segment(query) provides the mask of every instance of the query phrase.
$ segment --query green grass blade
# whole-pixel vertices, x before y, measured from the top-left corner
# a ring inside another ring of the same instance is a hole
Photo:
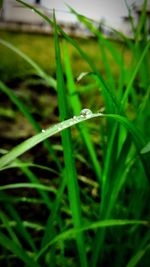
[[[102,221],[94,222],[86,226],[84,226],[80,228],[73,228],[66,231],[58,235],[48,244],[40,251],[36,258],[37,259],[53,244],[61,240],[65,240],[75,238],[80,232],[87,231],[93,229],[102,228],[119,226],[136,225],[140,225],[147,226],[148,228],[149,223],[148,221],[132,220],[106,220]]]
[[[68,89],[70,97],[70,101],[72,106],[73,114],[75,115],[79,114],[82,108],[80,100],[78,95],[74,93],[76,92],[76,87],[75,85],[71,68],[71,64],[69,58],[67,46],[67,44],[68,43],[64,42],[64,59],[65,63],[66,75],[68,85]],[[90,138],[87,128],[83,127],[80,127],[80,124],[78,127],[82,137],[84,143],[89,153],[89,156],[93,165],[93,168],[95,171],[98,181],[101,181],[101,168],[96,155],[94,146]]]
[[[54,87],[52,88],[56,89],[56,83],[55,79],[54,79],[48,75],[42,70],[40,66],[29,57],[17,48],[8,42],[2,39],[0,39],[0,44],[1,44],[10,49],[22,58],[32,66],[35,70],[37,74],[47,82],[49,86]]]
[[[136,33],[135,38],[136,43],[138,43],[138,42],[141,38],[145,38],[147,34],[146,35],[147,31],[147,26],[146,22],[147,18],[146,17],[146,13],[148,1],[146,0],[144,0],[143,3],[142,8],[142,12],[139,20],[138,25],[136,29]],[[141,36],[142,35],[144,36]]]
[[[99,80],[100,85],[102,89],[103,94],[105,99],[105,103],[107,108],[107,112],[109,113],[113,113],[114,109],[114,105],[116,106],[119,111],[120,104],[116,96],[112,91],[106,84],[100,73],[91,59],[80,47],[77,43],[62,30],[60,26],[57,26],[57,28],[64,38],[74,47],[75,47],[83,59],[87,62],[91,69],[97,76]],[[35,13],[39,14],[40,16],[52,26],[54,26],[53,22],[45,15],[34,7],[34,6],[28,4],[21,0],[15,0],[20,3],[21,3],[25,6],[35,11]]]
[[[1,246],[5,248],[10,251],[19,258],[27,265],[25,266],[32,267],[39,267],[39,264],[33,260],[33,258],[28,255],[23,248],[19,246],[5,235],[4,234],[0,232],[0,242]]]
[[[147,245],[147,246],[136,253],[131,259],[126,266],[127,267],[134,267],[138,265],[142,258],[146,253],[149,249],[150,251],[150,244]]]
[[[10,221],[6,215],[1,211],[0,212],[0,218],[3,224],[3,226],[7,231],[9,233],[10,237],[14,243],[19,244],[17,245],[21,247],[21,244],[18,238],[12,228],[10,224]]]
[[[18,108],[24,115],[26,117],[33,127],[37,132],[41,132],[42,128],[41,127],[38,123],[30,113],[28,109],[20,99],[16,96],[14,92],[7,87],[4,83],[0,81],[0,90],[5,93]],[[61,169],[61,165],[53,150],[51,145],[49,141],[47,139],[44,143],[44,144],[48,150],[55,162],[58,167],[58,169]]]
[[[62,199],[63,194],[66,187],[66,178],[63,174],[62,180],[60,184],[59,189],[57,191],[56,197],[54,202],[52,206],[51,212],[49,216],[46,224],[44,234],[41,243],[41,249],[48,243],[49,243],[53,236],[53,227],[54,229],[53,223],[57,214],[58,210],[59,206],[60,208],[60,203]]]
[[[31,236],[25,227],[23,226],[22,221],[17,211],[12,205],[12,203],[7,203],[9,199],[9,196],[3,192],[1,190],[0,195],[2,198],[8,200],[5,203],[5,207],[7,211],[9,214],[9,216],[13,218],[17,224],[17,226],[16,230],[18,234],[19,235],[24,238],[24,239],[27,243],[32,249],[35,253],[36,251],[36,247],[32,238],[31,237]]]
[[[68,129],[63,132],[62,133],[62,142],[64,154],[65,168],[65,173],[68,178],[67,181],[70,206],[72,214],[73,221],[74,227],[81,227],[82,223],[81,206],[79,192],[79,186],[78,186],[76,170],[75,163],[73,156],[72,142],[70,129]],[[64,82],[63,75],[63,70],[62,65],[61,58],[57,28],[56,21],[54,15],[54,23],[55,27],[54,36],[55,47],[56,59],[57,83],[58,87],[57,92],[58,90],[58,103],[60,115],[60,119],[63,120],[68,117],[68,108]],[[84,237],[82,233],[76,239],[79,257],[80,261],[80,265],[83,267],[86,267],[87,265],[86,253],[85,248]]]
[[[137,63],[131,76],[129,81],[125,92],[122,99],[122,105],[124,108],[125,103],[126,105],[127,98],[129,94],[134,80],[137,74],[142,63],[144,58],[148,51],[150,46],[150,41],[149,41],[144,49],[144,50],[141,55]]]
[[[16,183],[18,184],[12,183],[14,184],[11,184],[0,186],[0,191],[3,190],[17,189],[22,188],[30,188],[44,190],[50,192],[56,193],[56,189],[53,188],[45,185],[40,184],[28,183]]]
[[[38,144],[50,137],[76,124],[87,120],[91,118],[101,117],[104,116],[100,113],[96,113],[98,114],[92,114],[92,116],[83,117],[78,115],[76,119],[71,118],[63,122],[61,122],[45,130],[45,132],[42,132],[26,140],[12,149],[12,150],[5,155],[0,158],[0,169],[7,165],[21,155]]]
[[[133,138],[133,142],[134,142],[139,153],[144,146],[144,142],[141,135],[138,132],[132,123],[122,116],[113,114],[108,114],[94,113],[89,116],[83,117],[81,116],[77,116],[76,119],[72,118],[67,120],[63,122],[61,122],[45,130],[45,132],[40,133],[30,138],[23,142],[19,145],[14,148],[9,152],[5,155],[0,158],[0,169],[7,165],[21,155],[41,142],[57,133],[58,133],[78,123],[91,119],[98,117],[105,117],[113,119],[120,122],[120,123],[124,125],[126,129],[130,132]],[[147,165],[149,163],[145,163],[148,161],[148,159],[146,160],[144,156],[141,155],[144,163]],[[150,169],[146,167],[147,172],[149,173],[148,169]]]

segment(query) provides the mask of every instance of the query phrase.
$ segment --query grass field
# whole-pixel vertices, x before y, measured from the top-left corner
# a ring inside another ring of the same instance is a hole
[[[0,47],[1,57],[0,73],[1,117],[0,131],[1,137],[1,148],[0,169],[1,173],[0,188],[0,266],[14,267],[18,266],[33,267],[113,267],[148,267],[150,256],[150,208],[149,204],[150,196],[150,126],[149,122],[150,118],[150,42],[148,35],[145,16],[147,1],[144,1],[143,12],[138,25],[134,28],[132,40],[118,33],[122,41],[114,41],[107,39],[84,17],[71,10],[78,17],[79,21],[90,28],[96,38],[90,40],[71,38],[57,25],[54,14],[52,21],[36,10],[45,20],[53,26],[55,36],[50,36],[14,33],[1,31]],[[24,5],[29,8],[33,7],[19,0]]]
[[[15,32],[4,31],[0,30],[0,35],[2,39],[9,42],[39,64],[46,72],[52,75],[55,75],[56,66],[55,61],[55,56],[54,43],[53,36],[34,34],[19,33]],[[25,75],[25,76],[32,71],[32,68],[18,56],[4,46],[0,45],[1,59],[1,64],[0,68],[1,74],[1,78],[6,81],[14,78],[20,75],[21,77]],[[78,44],[90,57],[96,65],[99,70],[105,75],[102,56],[99,50],[99,47],[96,39],[92,38],[90,39],[74,38]],[[69,54],[71,59],[73,72],[76,77],[82,72],[90,71],[90,68],[86,62],[82,58],[76,50],[75,48],[70,45],[68,45]],[[126,45],[120,42],[116,41],[111,41],[112,46],[114,46],[125,58],[126,64],[129,64],[131,59],[131,55],[129,50]],[[118,72],[118,67],[113,58],[109,50],[105,48],[107,56],[109,61],[112,66],[112,71],[117,78]],[[16,72],[12,72],[15,67]],[[11,57],[11,61],[9,60]],[[104,46],[104,44],[101,45]]]

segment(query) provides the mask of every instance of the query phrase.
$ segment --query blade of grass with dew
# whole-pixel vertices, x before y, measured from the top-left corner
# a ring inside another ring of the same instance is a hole
[[[80,228],[73,228],[61,233],[62,234],[57,235],[52,241],[43,248],[44,249],[38,252],[40,253],[36,256],[36,260],[54,243],[58,242],[60,240],[66,240],[74,238],[81,232],[90,230],[91,229],[103,228],[108,227],[126,226],[131,225],[141,225],[147,227],[149,226],[149,222],[148,221],[132,220],[104,220],[106,221],[102,221],[92,222],[91,224],[84,226]]]
[[[83,122],[89,119],[99,117],[103,117],[103,114],[99,113],[95,113],[90,116],[83,117],[81,116],[77,116],[76,120],[75,120],[72,118],[56,124],[51,127],[47,129],[45,129],[45,132],[43,132],[39,133],[32,137],[28,139],[27,139],[19,145],[18,145],[5,155],[3,155],[0,159],[0,169],[12,162],[14,160],[25,152],[32,148],[43,141],[52,136],[72,126],[81,122]]]
[[[69,58],[67,46],[67,44],[64,40],[64,47],[63,45],[64,51],[64,58],[66,74],[67,81],[68,85],[68,89],[70,97],[70,101],[72,106],[72,108],[74,115],[80,114],[81,109],[82,109],[80,100],[78,95],[76,93],[75,95],[76,89],[75,85],[71,68],[71,64]],[[101,168],[96,155],[94,146],[90,138],[87,128],[83,127],[82,127],[79,125],[78,127],[81,134],[83,140],[86,146],[89,153],[89,157],[91,158],[91,162],[93,163],[93,168],[96,174],[97,178],[98,181],[101,182]]]
[[[66,176],[68,177],[67,181],[68,187],[68,191],[70,206],[72,214],[73,221],[74,227],[81,227],[82,223],[81,206],[79,192],[79,186],[77,181],[77,177],[75,163],[73,156],[71,133],[69,129],[68,129],[63,132],[62,133],[62,143],[64,151],[64,157]],[[56,22],[55,15],[53,15],[54,21],[54,38],[55,48],[56,62],[57,82],[58,90],[57,88],[58,94],[58,104],[59,108],[60,118],[62,121],[69,116],[68,111],[67,101],[64,82],[63,75],[63,70],[62,66],[58,35]],[[76,239],[78,251],[80,262],[80,266],[83,267],[89,266],[87,264],[85,245],[84,237],[82,233]]]
[[[3,45],[8,48],[14,52],[22,58],[27,62],[35,69],[36,73],[37,74],[48,83],[48,85],[55,89],[56,89],[56,83],[55,79],[54,79],[48,75],[42,70],[40,66],[29,57],[17,48],[8,42],[2,39],[0,39],[0,44]]]
[[[37,132],[41,132],[42,128],[41,127],[38,123],[30,113],[28,109],[20,99],[16,96],[14,92],[7,87],[4,83],[0,81],[0,90],[5,93],[18,108],[24,115],[26,117],[33,127]],[[47,139],[44,143],[45,146],[48,150],[54,161],[55,161],[57,166],[59,170],[61,170],[61,166],[60,162],[56,156],[54,150],[53,150],[51,145],[49,141]]]
[[[0,243],[2,246],[3,247],[10,251],[19,258],[27,265],[25,266],[32,267],[40,267],[38,263],[32,259],[34,258],[32,257],[30,257],[25,251],[25,250],[13,241],[4,234],[0,232]]]
[[[114,114],[108,114],[94,113],[89,116],[84,117],[78,116],[77,116],[76,120],[72,119],[72,118],[59,123],[45,130],[45,132],[40,133],[26,140],[12,149],[12,150],[5,155],[0,158],[0,169],[7,165],[21,155],[41,142],[50,137],[72,126],[81,122],[83,122],[89,119],[93,119],[97,117],[107,117],[114,120],[118,121],[127,128],[127,129],[131,134],[136,147],[140,154],[141,149],[143,148],[145,144],[141,136],[138,132],[137,130],[131,122],[126,118],[122,116]],[[147,161],[148,164],[148,158],[147,160],[141,155],[143,160],[142,161],[142,162]]]

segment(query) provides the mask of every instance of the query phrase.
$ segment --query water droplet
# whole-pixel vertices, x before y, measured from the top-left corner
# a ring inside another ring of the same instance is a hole
[[[42,133],[46,132],[44,131],[46,130],[42,129]]]
[[[73,119],[76,120],[77,118],[77,116],[73,116]]]
[[[82,109],[80,113],[81,118],[82,117],[91,116],[92,115],[92,111],[89,109]]]

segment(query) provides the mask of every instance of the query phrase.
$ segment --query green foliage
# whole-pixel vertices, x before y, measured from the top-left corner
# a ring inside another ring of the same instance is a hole
[[[85,51],[78,41],[66,34],[56,21],[55,14],[52,20],[35,8],[23,1],[16,0],[26,7],[32,9],[54,28],[54,45],[56,68],[56,80],[52,77],[37,63],[18,48],[7,41],[0,39],[0,44],[8,49],[27,63],[46,86],[52,88],[57,98],[60,122],[55,123],[43,130],[36,118],[32,115],[31,106],[12,90],[11,85],[4,84],[3,74],[0,83],[1,94],[6,96],[33,127],[37,133],[31,137],[16,145],[9,152],[1,148],[0,168],[1,172],[0,199],[1,206],[0,215],[0,241],[1,249],[0,264],[11,267],[17,265],[41,267],[69,266],[94,267],[98,266],[133,267],[149,267],[150,234],[149,225],[150,170],[149,166],[150,158],[149,152],[150,148],[149,139],[150,92],[149,53],[150,43],[146,29],[146,11],[147,1],[144,1],[143,10],[138,25],[134,25],[130,8],[126,3],[133,32],[133,40],[116,31],[114,32],[123,43],[120,43],[121,49],[97,30],[92,21],[70,8],[70,12],[77,16],[78,20],[92,32],[95,36],[103,66],[103,73],[98,66],[99,62],[95,62],[90,55],[90,49]],[[79,74],[77,80],[73,70],[74,63],[70,55],[70,46],[75,50],[80,60],[84,62],[88,69],[78,66]],[[36,149],[41,155],[43,148],[46,155],[46,162],[43,166],[43,153],[40,158],[42,162],[34,162],[34,157],[27,153],[32,149]],[[130,63],[127,63],[125,56],[126,50],[130,55]],[[81,112],[84,107],[88,108],[91,113]],[[53,114],[49,114],[49,120],[52,120]],[[114,65],[117,70],[114,75]],[[44,148],[40,146],[43,142]]]

